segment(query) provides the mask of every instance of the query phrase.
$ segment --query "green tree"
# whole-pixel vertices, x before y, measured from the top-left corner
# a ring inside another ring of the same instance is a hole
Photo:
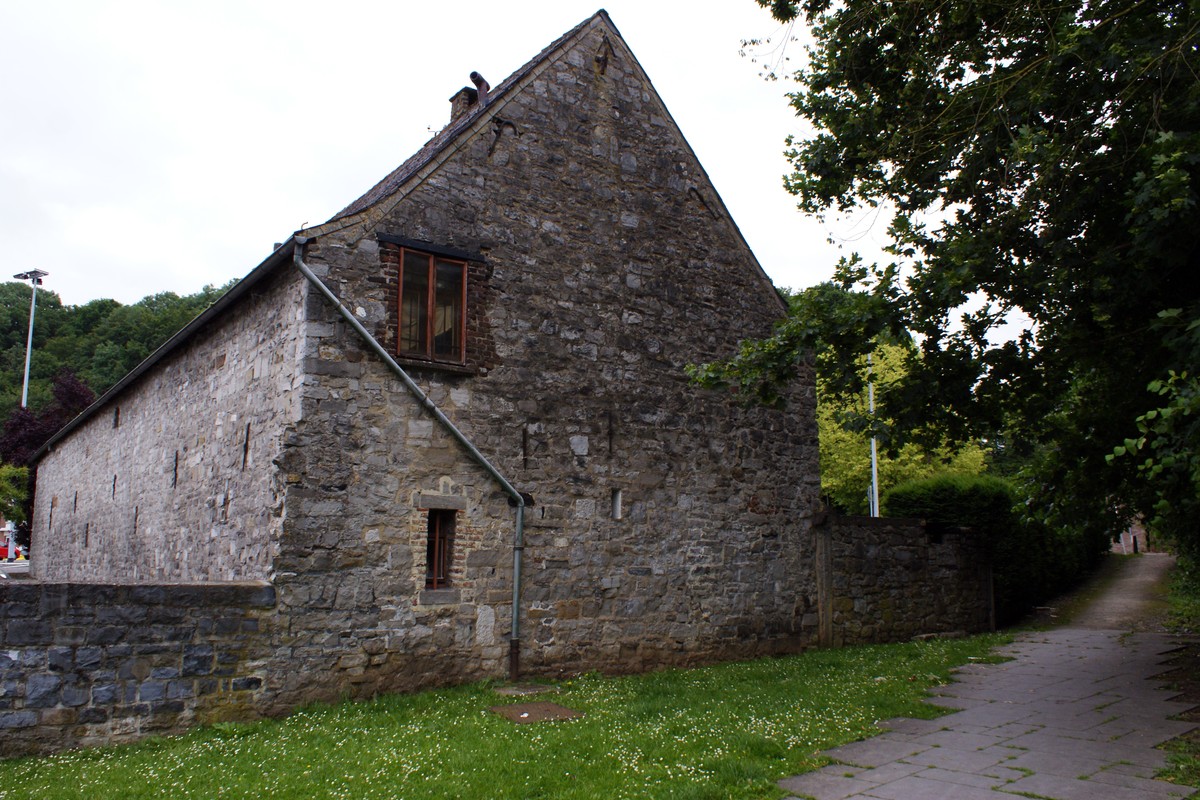
[[[195,294],[180,296],[170,292],[151,295],[128,307],[110,299],[94,300],[79,306],[64,306],[55,292],[39,289],[30,384],[30,408],[39,409],[54,401],[52,387],[55,379],[64,368],[79,376],[94,392],[103,393],[179,330],[231,288],[233,281],[221,287],[207,286]],[[0,420],[10,417],[20,401],[31,288],[26,283],[0,283]]]
[[[0,463],[0,515],[4,520],[19,524],[27,521],[25,505],[28,492],[28,469],[7,464]]]
[[[935,430],[962,439],[1001,432],[1030,444],[1040,454],[1026,486],[1033,515],[1095,535],[1162,506],[1200,512],[1198,485],[1146,480],[1133,458],[1106,458],[1157,400],[1144,388],[1198,362],[1200,343],[1186,332],[1200,316],[1200,265],[1193,239],[1200,220],[1197,187],[1200,169],[1200,4],[1195,0],[1075,0],[1036,4],[1004,0],[954,2],[851,0],[757,0],[782,20],[803,19],[815,38],[790,102],[817,130],[812,138],[790,141],[787,185],[807,213],[881,207],[891,210],[892,263],[865,268],[852,259],[841,264],[835,281],[858,296],[835,309],[809,308],[810,318],[787,325],[773,341],[748,347],[735,363],[706,371],[709,382],[728,382],[768,399],[805,347],[837,337],[850,345],[838,351],[849,361],[864,355],[877,331],[914,335],[922,352],[901,380],[879,396],[882,413],[916,435]],[[1025,322],[1019,336],[997,335],[1006,317]],[[1194,526],[1177,526],[1175,535],[1195,540]],[[851,379],[834,388],[843,393],[858,391]]]
[[[867,514],[869,506],[867,496],[871,480],[870,441],[873,431],[877,439],[877,470],[881,497],[895,486],[944,474],[965,475],[981,475],[987,468],[987,451],[980,443],[970,442],[953,447],[948,441],[931,447],[910,440],[891,447],[893,421],[870,415],[868,392],[864,391],[846,403],[837,402],[833,393],[825,391],[824,365],[837,362],[834,354],[827,351],[818,356],[817,416],[820,454],[822,495],[843,514]],[[902,379],[906,357],[912,352],[911,347],[897,344],[882,344],[874,351],[869,373],[874,386],[883,387]],[[879,424],[869,430],[856,423],[873,421]],[[868,365],[860,362],[859,367],[866,375]]]

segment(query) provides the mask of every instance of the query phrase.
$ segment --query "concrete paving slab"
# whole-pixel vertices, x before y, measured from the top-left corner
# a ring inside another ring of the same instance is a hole
[[[778,784],[782,789],[800,797],[806,797],[815,800],[845,800],[849,798],[866,796],[862,793],[879,785],[866,782],[821,770],[782,780]]]
[[[945,729],[919,737],[913,741],[919,744],[926,744],[931,746],[951,749],[977,751],[1000,744],[1005,741],[1004,738],[983,734],[965,732],[956,724],[953,729]]]
[[[884,800],[1012,800],[1012,795],[1005,795],[993,790],[975,787],[918,776],[911,776],[873,788],[862,797],[877,798]]]
[[[983,750],[966,750],[938,747],[907,757],[905,762],[961,772],[981,772],[1007,761],[1007,757],[994,748]]]
[[[942,731],[945,727],[939,719],[897,718],[897,719],[883,721],[877,724],[882,729],[894,733],[921,735]]]
[[[1013,660],[996,664],[970,664],[957,671],[952,684],[940,687],[928,703],[954,711],[934,720],[900,719],[879,724],[886,734],[829,751],[825,755],[845,763],[779,783],[788,791],[822,800],[874,799],[879,800],[1010,800],[1017,794],[1060,800],[1169,800],[1195,795],[1198,790],[1154,779],[1155,771],[1166,763],[1166,754],[1155,747],[1198,726],[1186,720],[1171,719],[1190,708],[1162,687],[1163,662],[1178,645],[1169,636],[1100,627],[1094,624],[1088,628],[1065,628],[1025,634],[999,651]],[[1130,560],[1123,569],[1160,568],[1161,562]]]
[[[960,772],[935,768],[931,768],[917,773],[917,777],[948,783],[959,784],[984,789],[991,789],[1003,785],[1006,781],[982,774]]]
[[[918,764],[899,761],[876,768],[864,770],[855,774],[854,777],[866,782],[878,785],[900,779],[923,771],[928,768]]]
[[[1112,762],[1078,755],[1068,758],[1060,754],[1045,752],[1024,752],[1011,760],[1004,762],[1004,766],[1013,769],[1068,778],[1079,778],[1089,776],[1099,772]]]
[[[1010,740],[1006,746],[1017,747],[1034,752],[1049,754],[1064,759],[1081,759],[1105,761],[1111,763],[1134,763],[1156,768],[1164,766],[1166,762],[1166,755],[1160,750],[1152,748],[1141,748],[1127,747],[1111,742],[1096,742],[1054,734],[1047,728],[1040,731]]]
[[[1165,784],[1165,782],[1115,772],[1109,769],[1090,776],[1089,780],[1093,782],[1111,784],[1141,791],[1148,800],[1155,798],[1169,798],[1186,797],[1194,793],[1196,788],[1174,784]]]
[[[1062,777],[1045,773],[1038,773],[1007,785],[1004,790],[1009,793],[1017,793],[1056,800],[1155,800],[1155,798],[1187,797],[1189,794],[1146,794],[1144,789],[1125,787],[1074,778]],[[1179,788],[1161,781],[1154,781],[1155,784],[1164,784],[1168,787]]]
[[[885,734],[878,737],[845,745],[826,752],[825,755],[841,763],[864,767],[877,767],[913,756],[930,749],[930,745],[922,745],[890,738]]]

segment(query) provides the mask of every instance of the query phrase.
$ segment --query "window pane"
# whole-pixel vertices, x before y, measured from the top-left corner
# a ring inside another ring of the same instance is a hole
[[[430,256],[406,251],[404,255],[402,284],[400,300],[399,349],[404,352],[416,353],[429,355],[428,338],[428,316]]]
[[[433,354],[435,358],[462,359],[463,314],[463,292],[465,277],[465,267],[462,263],[438,260],[436,267],[436,288],[433,324],[434,340]]]
[[[455,526],[456,512],[449,510],[430,510],[428,519],[426,588],[441,588],[449,585],[449,579],[451,559],[451,549]]]

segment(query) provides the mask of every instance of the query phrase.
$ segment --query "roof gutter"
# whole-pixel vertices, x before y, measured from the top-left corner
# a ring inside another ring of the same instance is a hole
[[[513,585],[512,622],[509,658],[510,680],[515,681],[519,678],[521,572],[523,548],[525,498],[430,399],[378,341],[339,300],[303,260],[303,246],[309,241],[307,237],[294,236],[293,263],[309,282],[315,287],[367,344],[401,380],[412,395],[467,451],[473,460],[487,472],[510,498],[510,503],[516,507],[515,535],[513,549]]]

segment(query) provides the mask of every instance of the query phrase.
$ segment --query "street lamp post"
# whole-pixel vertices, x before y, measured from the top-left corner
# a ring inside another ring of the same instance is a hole
[[[873,430],[870,445],[871,482],[869,492],[869,517],[880,517],[879,500],[877,441]],[[871,376],[872,370],[872,356],[869,352],[867,357],[868,371],[868,386],[869,412],[874,426],[875,409],[873,380]]]
[[[32,346],[36,305],[37,287],[43,283],[41,279],[50,273],[35,269],[12,276],[19,280],[30,280],[32,287],[32,292],[24,372],[24,379],[21,405],[23,409],[27,406]]]

